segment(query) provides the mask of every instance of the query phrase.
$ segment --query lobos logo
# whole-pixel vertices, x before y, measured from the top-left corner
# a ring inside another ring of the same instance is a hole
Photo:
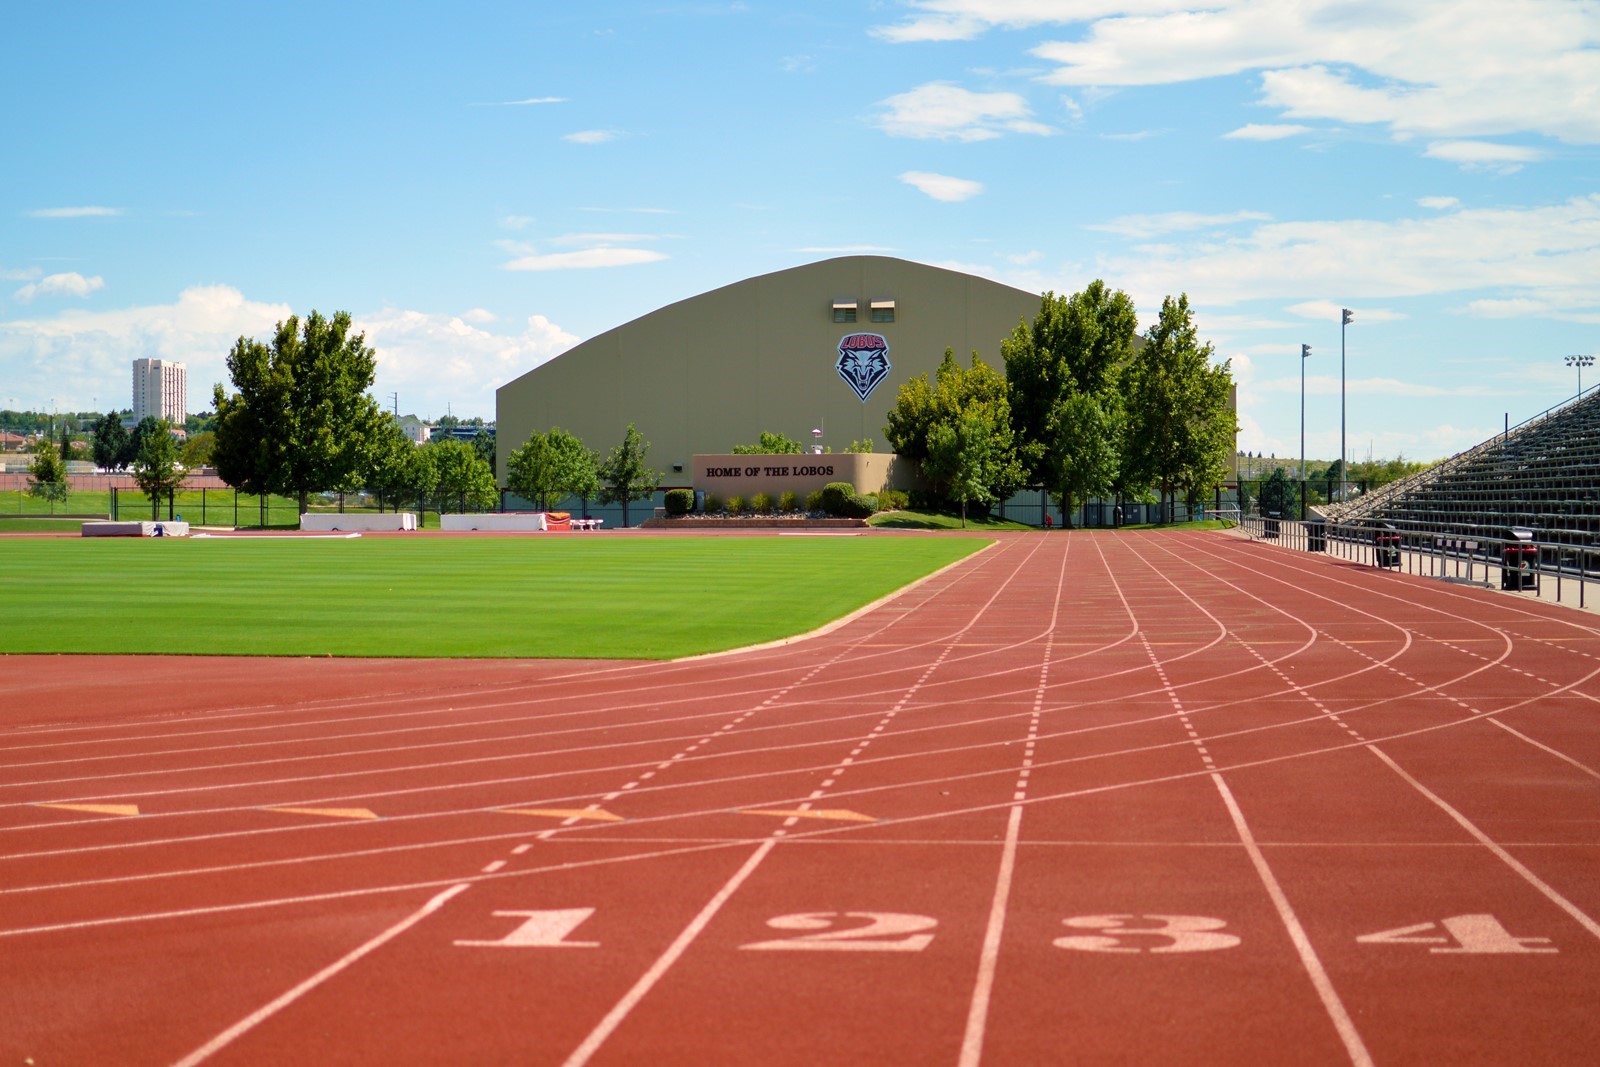
[[[857,333],[845,336],[838,344],[839,358],[835,366],[839,374],[864,402],[875,388],[887,375],[891,367],[887,355],[889,347],[884,337],[873,333]]]

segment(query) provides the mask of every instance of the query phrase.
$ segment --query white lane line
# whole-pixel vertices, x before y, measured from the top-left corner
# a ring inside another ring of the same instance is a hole
[[[1211,777],[1228,809],[1239,836],[1300,957],[1304,967],[1355,1067],[1371,1067],[1373,1062],[1352,1020],[1279,883],[1266,861],[1233,795],[1220,774],[1213,773]]]
[[[1536,740],[1507,725],[1498,718],[1493,718],[1489,721],[1494,725],[1527,743],[1567,763],[1591,777],[1600,778],[1599,772],[1574,758]]]
[[[777,844],[777,840],[770,839],[762,843],[744,864],[679,935],[663,954],[601,1021],[564,1063],[564,1067],[580,1067],[588,1061],[698,936]]]
[[[240,1021],[176,1063],[173,1067],[194,1067],[225,1047],[241,1036],[335,975],[409,929],[468,887],[465,883],[456,885],[432,898],[421,909]]]
[[[1402,768],[1389,756],[1375,746],[1369,744],[1368,749],[1421,794],[1437,806],[1481,844],[1549,900],[1575,920],[1592,936],[1600,939],[1600,924],[1529,869],[1475,825],[1463,814],[1427,788]]]
[[[1011,806],[1001,861],[981,954],[976,984],[971,1002],[959,1060],[959,1067],[975,1067],[980,1062],[998,960],[1001,937],[1005,923],[1014,871],[1022,811],[1022,805]]]

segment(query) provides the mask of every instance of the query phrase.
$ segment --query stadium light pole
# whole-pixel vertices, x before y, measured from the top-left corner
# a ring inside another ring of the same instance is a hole
[[[1341,417],[1340,496],[1341,503],[1347,498],[1346,414],[1345,328],[1353,319],[1353,313],[1350,309],[1342,308],[1341,337]]]
[[[1305,361],[1310,357],[1312,350],[1309,344],[1301,344],[1301,387],[1300,434],[1301,454],[1299,475],[1302,483],[1306,480],[1305,413]]]
[[[1569,355],[1565,357],[1566,365],[1577,368],[1578,382],[1577,397],[1581,397],[1582,391],[1582,371],[1584,367],[1594,366],[1596,356],[1591,355]]]

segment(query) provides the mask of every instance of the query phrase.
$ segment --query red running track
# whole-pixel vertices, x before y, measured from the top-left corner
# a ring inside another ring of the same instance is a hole
[[[1261,547],[1213,533],[1016,534],[826,635],[769,650],[670,664],[257,661],[11,657],[0,659],[0,1064],[536,1064],[1595,1063],[1600,1028],[1600,636],[1589,617],[1539,603]]]

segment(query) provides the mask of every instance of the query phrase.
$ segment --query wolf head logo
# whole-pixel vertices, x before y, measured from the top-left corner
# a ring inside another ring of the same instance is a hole
[[[849,334],[838,343],[839,359],[836,364],[836,370],[863,402],[887,375],[891,367],[887,355],[889,347],[884,337],[871,333]]]

